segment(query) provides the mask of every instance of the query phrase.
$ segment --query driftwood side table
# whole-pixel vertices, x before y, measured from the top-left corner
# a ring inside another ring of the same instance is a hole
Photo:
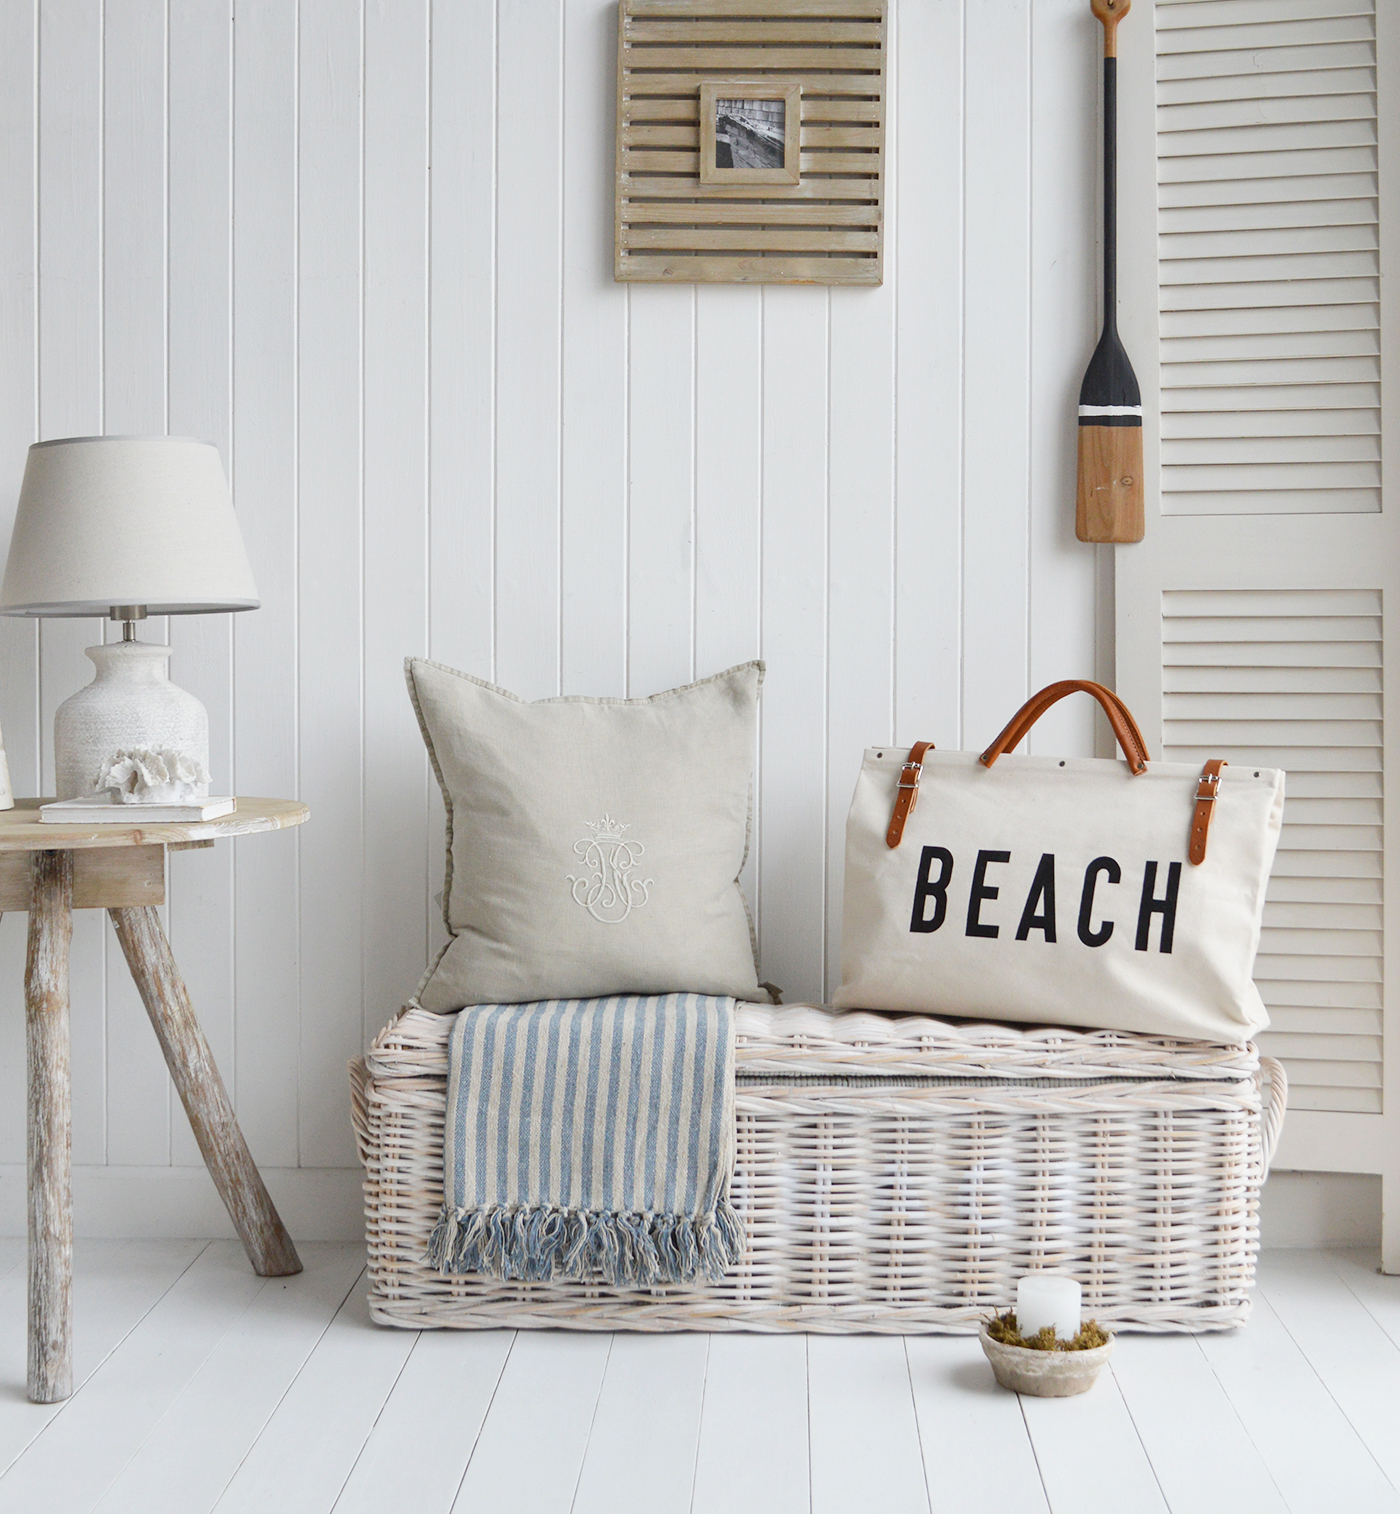
[[[35,1402],[55,1402],[71,1395],[71,1295],[72,1273],[71,1130],[68,960],[74,908],[107,908],[204,1159],[256,1272],[263,1277],[299,1273],[302,1265],[255,1166],[171,951],[156,906],[165,901],[165,851],[213,845],[216,839],[300,825],[310,816],[307,806],[293,801],[239,797],[233,814],[196,824],[140,824],[42,824],[38,799],[17,800],[14,810],[0,812],[0,910],[29,911],[25,984],[28,1076],[28,1397]]]

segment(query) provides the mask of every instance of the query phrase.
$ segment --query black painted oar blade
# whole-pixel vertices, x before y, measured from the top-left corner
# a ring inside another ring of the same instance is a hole
[[[1129,543],[1141,541],[1145,533],[1141,399],[1138,381],[1115,329],[1104,331],[1085,374],[1080,394],[1076,535],[1080,541],[1100,543]]]
[[[1116,330],[1104,331],[1089,363],[1081,387],[1079,402],[1081,407],[1131,409],[1139,412],[1135,416],[1116,419],[1111,423],[1141,425],[1141,398],[1139,385],[1126,352]],[[1087,420],[1094,424],[1103,423],[1100,418],[1081,416],[1081,425]]]

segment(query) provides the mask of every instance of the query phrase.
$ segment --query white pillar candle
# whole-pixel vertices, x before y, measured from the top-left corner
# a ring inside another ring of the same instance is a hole
[[[1065,1272],[1037,1271],[1022,1277],[1018,1282],[1016,1312],[1017,1328],[1022,1337],[1030,1337],[1047,1326],[1052,1326],[1060,1340],[1072,1339],[1080,1330],[1081,1289],[1079,1283]]]

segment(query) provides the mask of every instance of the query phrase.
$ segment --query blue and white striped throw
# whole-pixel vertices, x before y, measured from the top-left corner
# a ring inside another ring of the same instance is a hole
[[[443,1273],[480,1272],[502,1279],[603,1278],[613,1285],[647,1286],[719,1278],[742,1254],[744,1233],[728,1197],[734,1162],[734,1000],[691,993],[468,1007],[460,1012],[451,1037],[445,1142],[445,1202],[426,1259]]]

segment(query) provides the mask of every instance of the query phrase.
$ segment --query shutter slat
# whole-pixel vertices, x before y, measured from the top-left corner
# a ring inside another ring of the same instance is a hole
[[[1157,62],[1158,81],[1190,80],[1229,77],[1248,77],[1265,72],[1282,74],[1375,67],[1374,40],[1357,41],[1339,41],[1310,46],[1282,47],[1263,55],[1249,48],[1200,49],[1192,51],[1159,50]]]
[[[1165,341],[1199,337],[1253,337],[1291,333],[1379,331],[1379,305],[1375,302],[1354,301],[1340,304],[1314,304],[1298,303],[1260,307],[1250,306],[1205,311],[1179,310],[1165,313],[1161,321],[1161,332]]]
[[[1331,1005],[1328,1019],[1333,1031],[1329,1033],[1381,1036],[1383,1031],[1383,1017],[1380,1008],[1348,1008]],[[1309,1020],[1316,1012],[1317,1006],[1310,1003],[1295,1006],[1280,1001],[1271,1006],[1272,1034],[1297,1032],[1304,1035],[1316,1033]]]
[[[1345,201],[1351,199],[1375,199],[1379,190],[1376,172],[1341,172],[1332,174],[1315,173],[1293,177],[1277,175],[1244,179],[1220,179],[1159,181],[1159,208],[1167,211],[1217,206],[1284,205],[1305,205],[1318,200]]]
[[[1372,668],[1317,668],[1212,666],[1208,667],[1174,665],[1164,670],[1163,688],[1165,693],[1207,690],[1234,693],[1263,691],[1284,693],[1345,692],[1379,691],[1381,687],[1380,670]],[[1290,796],[1298,792],[1290,786]]]
[[[1303,97],[1311,94],[1338,95],[1375,92],[1376,72],[1370,67],[1308,71],[1165,80],[1159,84],[1157,95],[1159,107],[1224,102],[1262,101],[1281,96]]]
[[[1268,1052],[1273,1056],[1295,1058],[1300,1062],[1316,1063],[1320,1062],[1378,1064],[1382,1061],[1381,1035],[1362,1035],[1339,1033],[1323,1035],[1313,1034],[1293,1034],[1270,1027]],[[1317,1071],[1315,1067],[1303,1071]]]
[[[1364,931],[1379,931],[1382,926],[1382,906],[1378,903],[1367,905],[1352,903],[1324,903],[1316,901],[1293,901],[1271,900],[1266,906],[1264,919],[1265,927],[1271,930],[1306,928],[1310,922],[1315,926],[1322,923],[1333,929],[1356,929]]]
[[[1290,1029],[1300,1029],[1300,1013],[1305,1010],[1313,1015],[1326,1011],[1326,1024],[1341,1029],[1353,1022],[1357,1016],[1373,1016],[1378,1033],[1383,1021],[1383,996],[1380,984],[1296,982],[1271,979],[1268,993],[1271,1010],[1274,1005],[1291,1012],[1287,1019]],[[1314,1021],[1303,1029],[1319,1030],[1319,1023]]]
[[[1233,25],[1260,20],[1260,0],[1157,0],[1157,28],[1160,33],[1169,33],[1177,28]],[[1368,14],[1370,9],[1362,0],[1268,0],[1268,19],[1273,23]]]
[[[1383,1110],[1381,1089],[1351,1089],[1334,1087],[1314,1088],[1300,1084],[1295,1090],[1290,1086],[1289,1105],[1292,1109],[1338,1112],[1379,1113]]]
[[[1189,373],[1188,364],[1329,359],[1340,357],[1367,357],[1379,360],[1380,344],[1378,328],[1318,329],[1271,332],[1230,332],[1213,335],[1167,336],[1160,342],[1163,362],[1172,364],[1178,372]]]
[[[1380,445],[1378,436],[1340,436],[1281,438],[1274,437],[1244,438],[1217,437],[1164,439],[1161,453],[1163,465],[1173,467],[1216,465],[1236,466],[1272,463],[1379,462]],[[1187,485],[1194,481],[1182,480]]]
[[[1379,693],[1326,691],[1307,693],[1280,693],[1260,690],[1232,691],[1223,700],[1219,692],[1193,689],[1189,692],[1167,693],[1164,697],[1164,715],[1173,722],[1190,721],[1208,722],[1234,730],[1241,722],[1319,719],[1376,722],[1367,728],[1379,734],[1381,699]],[[1223,707],[1228,707],[1229,719],[1223,718]]]
[[[1276,95],[1261,99],[1232,99],[1167,105],[1159,104],[1157,126],[1158,134],[1208,130],[1213,131],[1260,126],[1297,125],[1314,122],[1336,123],[1345,120],[1373,120],[1375,108],[1372,91],[1344,93],[1328,90],[1309,94]]]
[[[1273,438],[1283,445],[1298,439],[1321,446],[1331,437],[1376,437],[1379,433],[1379,418],[1374,411],[1363,409],[1338,409],[1330,411],[1268,411],[1219,413],[1206,411],[1172,411],[1163,416],[1162,435],[1165,443],[1188,440],[1201,441],[1220,439],[1248,446],[1257,438]]]
[[[1382,892],[1379,879],[1292,877],[1276,874],[1269,881],[1268,900],[1281,904],[1294,903],[1356,906],[1372,904],[1379,906],[1382,901]]]

